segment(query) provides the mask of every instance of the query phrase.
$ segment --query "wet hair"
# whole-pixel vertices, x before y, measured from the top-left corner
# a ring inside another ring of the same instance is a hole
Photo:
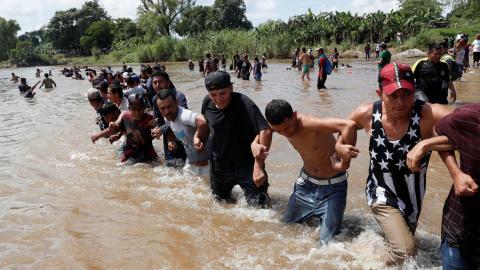
[[[129,76],[126,80],[127,85],[132,86],[134,85],[134,78],[131,76]]]
[[[48,75],[50,74],[46,73],[43,75],[47,78],[50,76]]]
[[[293,116],[293,110],[291,106],[287,101],[280,99],[274,99],[268,103],[265,109],[265,116],[268,122],[273,125],[279,125],[283,123],[286,117],[287,118],[292,118]]]
[[[306,52],[306,48],[302,48],[301,51]]]
[[[171,91],[168,89],[161,89],[157,94],[157,99],[164,100],[168,99],[167,98],[171,96],[175,102],[176,98],[172,91]]]
[[[22,78],[20,79],[21,83],[25,84],[26,82],[26,78]]]
[[[260,58],[256,57],[253,59],[258,62],[260,60],[258,59]]]
[[[146,73],[151,74],[153,73],[153,71],[152,67],[148,66],[150,67],[148,67],[145,69]]]
[[[443,43],[440,43],[442,49],[448,49],[448,44],[445,42],[441,42]]]
[[[123,93],[122,87],[119,85],[114,85],[112,84],[108,87],[110,88],[112,93],[119,96],[119,97],[123,97],[124,94]]]
[[[430,44],[429,47],[429,53],[432,53],[434,49],[442,50],[441,49],[441,45],[437,43],[432,43],[434,44]]]
[[[101,82],[99,85],[99,90],[104,93],[107,93],[107,91],[109,84],[106,82]]]
[[[120,110],[119,109],[114,103],[110,102],[106,102],[100,107],[99,111],[100,115],[104,116],[110,114],[112,114],[118,111],[120,114]]]
[[[210,58],[211,54],[210,56],[210,53],[207,53],[206,56],[208,58]]]

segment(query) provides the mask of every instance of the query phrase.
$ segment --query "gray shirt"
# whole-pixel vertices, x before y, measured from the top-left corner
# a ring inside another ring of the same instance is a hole
[[[195,120],[198,114],[186,109],[179,107],[178,113],[176,119],[173,121],[169,121],[165,118],[165,125],[170,127],[177,139],[181,141],[184,146],[187,157],[189,163],[194,162],[201,162],[206,161],[210,159],[209,143],[207,143],[207,149],[199,154],[194,147],[193,138],[196,132],[197,128],[195,122]]]

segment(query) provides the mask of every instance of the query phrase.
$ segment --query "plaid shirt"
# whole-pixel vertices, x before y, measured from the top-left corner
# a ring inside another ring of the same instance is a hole
[[[53,84],[55,84],[56,85],[54,81],[52,79],[48,78],[44,78],[42,83],[41,86],[43,86],[44,85],[46,89],[51,88],[53,88]]]
[[[453,185],[444,205],[442,224],[442,240],[448,236],[447,246],[459,248],[462,255],[471,263],[480,268],[480,194],[470,197],[456,197]],[[480,184],[480,103],[466,105],[459,107],[451,114],[446,116],[436,123],[435,128],[436,132],[442,135],[446,135],[449,139],[454,147],[460,154],[460,169],[465,173],[471,176],[479,186]]]

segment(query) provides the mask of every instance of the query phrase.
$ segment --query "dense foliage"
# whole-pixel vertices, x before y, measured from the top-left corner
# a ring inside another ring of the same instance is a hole
[[[196,59],[207,52],[230,56],[236,51],[247,51],[256,56],[266,52],[269,58],[288,58],[295,47],[336,46],[341,52],[356,47],[360,47],[366,42],[390,42],[400,30],[404,41],[399,49],[416,48],[424,49],[431,42],[436,42],[442,37],[448,36],[457,30],[442,28],[447,30],[431,29],[445,26],[449,22],[458,22],[463,29],[480,26],[475,14],[480,10],[480,0],[399,0],[399,10],[387,12],[378,11],[361,15],[348,12],[321,12],[314,15],[309,8],[307,13],[290,17],[287,22],[280,20],[269,20],[254,28],[246,16],[245,0],[215,0],[212,6],[195,6],[197,0],[140,0],[137,11],[138,17],[135,21],[127,18],[111,19],[104,7],[99,4],[99,0],[85,1],[80,9],[73,8],[65,11],[57,11],[46,26],[38,30],[15,37],[20,28],[17,22],[0,18],[0,59],[4,60],[8,57],[27,62],[46,57],[35,56],[35,54],[75,52],[114,62],[125,62],[174,61]],[[442,18],[442,9],[446,4],[454,7],[446,18]]]

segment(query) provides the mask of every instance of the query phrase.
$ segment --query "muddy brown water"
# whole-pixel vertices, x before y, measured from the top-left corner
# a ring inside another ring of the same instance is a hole
[[[26,79],[31,86],[36,82],[35,68],[0,69],[0,96],[2,104],[0,114],[0,268],[5,269],[386,269],[379,259],[386,247],[382,232],[368,208],[364,191],[369,161],[367,136],[360,130],[357,145],[363,152],[353,161],[350,170],[347,207],[341,233],[326,247],[318,247],[319,220],[312,219],[302,224],[286,224],[282,222],[287,202],[302,164],[300,157],[284,137],[275,134],[266,166],[269,175],[271,203],[269,209],[252,209],[247,206],[239,188],[234,189],[233,196],[239,198],[234,205],[215,202],[209,192],[208,179],[186,175],[174,169],[143,164],[124,166],[119,163],[121,152],[119,144],[111,145],[103,139],[92,145],[89,136],[99,129],[94,123],[94,112],[84,96],[89,87],[88,81],[77,81],[57,75],[62,67],[40,67],[44,72],[51,69],[58,88],[48,91],[38,88],[35,99],[25,99],[19,92],[16,84],[10,81],[11,71]],[[301,82],[299,71],[286,69],[290,61],[268,61],[269,68],[263,71],[263,82],[244,81],[233,78],[234,90],[245,94],[254,100],[262,111],[272,98],[288,99],[295,110],[323,117],[345,117],[361,103],[377,100],[377,67],[373,60],[341,59],[344,63],[348,62],[353,68],[335,70],[326,83],[328,90],[316,90],[317,68],[310,73],[312,81]],[[405,263],[404,269],[441,269],[440,232],[442,206],[453,180],[436,153],[432,157],[427,176],[427,191],[415,239],[419,248],[417,257]],[[186,63],[166,63],[167,71],[178,90],[185,92],[190,110],[199,112],[206,92],[203,81],[197,71],[188,71]],[[475,68],[456,84],[458,101],[448,106],[452,109],[465,103],[480,102],[479,68]],[[158,153],[163,153],[161,141],[154,141]],[[404,61],[411,66],[414,61]]]

